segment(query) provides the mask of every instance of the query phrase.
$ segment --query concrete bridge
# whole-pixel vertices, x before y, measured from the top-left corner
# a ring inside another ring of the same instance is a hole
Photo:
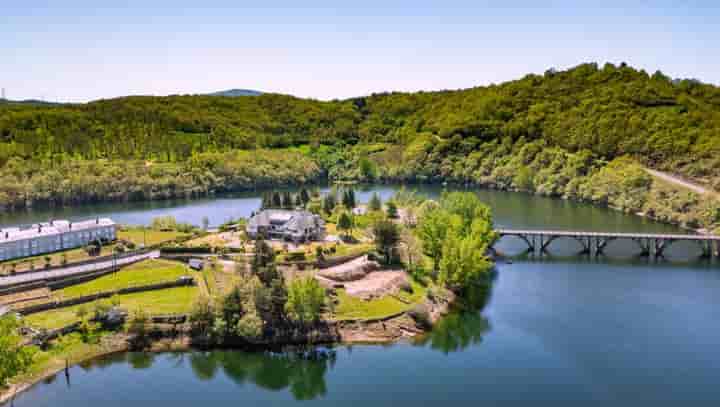
[[[603,254],[606,247],[610,242],[617,240],[632,241],[637,245],[641,256],[663,257],[665,250],[676,241],[690,241],[698,244],[701,250],[701,256],[705,258],[720,257],[720,236],[691,234],[659,234],[637,233],[616,233],[573,231],[543,230],[530,230],[496,229],[501,238],[508,236],[514,236],[522,240],[527,244],[529,253],[547,253],[548,246],[554,241],[561,238],[572,239],[580,243],[582,254],[593,255],[597,256]]]

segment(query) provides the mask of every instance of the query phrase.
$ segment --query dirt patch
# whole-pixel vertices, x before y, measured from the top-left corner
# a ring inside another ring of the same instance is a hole
[[[320,270],[317,274],[321,277],[339,282],[347,282],[359,280],[364,278],[372,271],[379,269],[379,265],[375,262],[368,260],[367,256],[363,256],[351,261],[329,268]]]
[[[342,343],[386,343],[414,337],[425,333],[425,331],[418,327],[415,321],[405,314],[387,320],[367,322],[343,322],[338,324],[338,331],[340,335]]]
[[[46,287],[38,289],[11,294],[3,296],[0,296],[0,306],[15,306],[15,307],[27,305],[29,303],[37,302],[39,300],[47,301],[51,296],[51,291]]]
[[[389,294],[396,294],[401,288],[410,286],[407,275],[404,271],[375,271],[368,274],[363,278],[359,280],[343,284],[347,294],[353,296],[358,297],[364,300],[369,300],[375,298],[379,298]]]

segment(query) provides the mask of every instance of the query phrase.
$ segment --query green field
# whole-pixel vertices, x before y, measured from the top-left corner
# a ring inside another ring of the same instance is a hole
[[[189,234],[176,231],[161,231],[149,229],[137,228],[118,229],[117,238],[121,240],[127,240],[139,245],[152,246],[188,236]]]
[[[412,282],[413,294],[402,292],[395,295],[403,300],[403,302],[390,295],[368,301],[355,297],[347,295],[344,289],[337,290],[339,304],[336,305],[333,316],[335,320],[360,319],[374,319],[386,317],[402,312],[407,311],[424,298],[428,289],[417,282]]]
[[[109,274],[89,282],[69,287],[52,292],[59,299],[68,299],[101,292],[112,291],[124,288],[136,286],[154,284],[164,282],[174,281],[183,276],[188,276],[192,274],[190,270],[182,263],[164,260],[146,260],[120,269],[117,273]]]
[[[199,294],[199,289],[194,286],[189,286],[136,293],[119,296],[120,306],[131,313],[139,309],[151,315],[176,314],[189,313]],[[90,303],[29,315],[26,319],[30,325],[39,328],[56,329],[70,324],[79,320],[76,314],[78,309],[82,307],[92,311],[94,303]]]

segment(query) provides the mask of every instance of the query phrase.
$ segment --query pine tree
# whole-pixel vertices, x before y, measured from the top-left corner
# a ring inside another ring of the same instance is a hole
[[[345,212],[341,213],[338,219],[337,226],[337,230],[345,232],[346,237],[348,234],[348,230],[349,232],[352,227],[352,221],[349,215]]]
[[[398,217],[398,212],[397,207],[393,200],[391,200],[386,203],[386,208],[387,216],[392,219],[394,219]]]
[[[345,207],[349,209],[351,209],[355,208],[356,204],[354,190],[352,189],[348,189],[343,192],[342,202]]]
[[[310,196],[307,190],[308,189],[303,188],[300,192],[300,197],[303,203],[303,205],[306,205],[310,200]]]
[[[272,195],[272,208],[281,208],[282,206],[282,201],[280,193],[276,191],[274,191]]]
[[[374,192],[368,205],[370,211],[380,211],[382,208],[382,202],[378,194]]]
[[[292,197],[289,191],[285,191],[282,196],[282,207],[285,209],[292,209],[293,206],[293,202]]]

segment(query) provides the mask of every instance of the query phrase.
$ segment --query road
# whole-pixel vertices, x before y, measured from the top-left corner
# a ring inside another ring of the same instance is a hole
[[[702,195],[708,194],[716,196],[715,191],[701,186],[697,184],[687,181],[675,176],[666,173],[646,168],[645,169],[646,172],[654,177],[661,179],[669,183],[677,185],[691,190],[692,191]]]
[[[5,277],[0,277],[0,288],[7,286],[23,283],[27,283],[61,277],[67,277],[110,268],[114,265],[120,266],[130,264],[142,260],[156,258],[160,256],[160,251],[151,251],[151,252],[140,254],[133,256],[117,259],[115,263],[111,260],[95,263],[76,266],[71,265],[64,268],[47,271],[41,271]]]

